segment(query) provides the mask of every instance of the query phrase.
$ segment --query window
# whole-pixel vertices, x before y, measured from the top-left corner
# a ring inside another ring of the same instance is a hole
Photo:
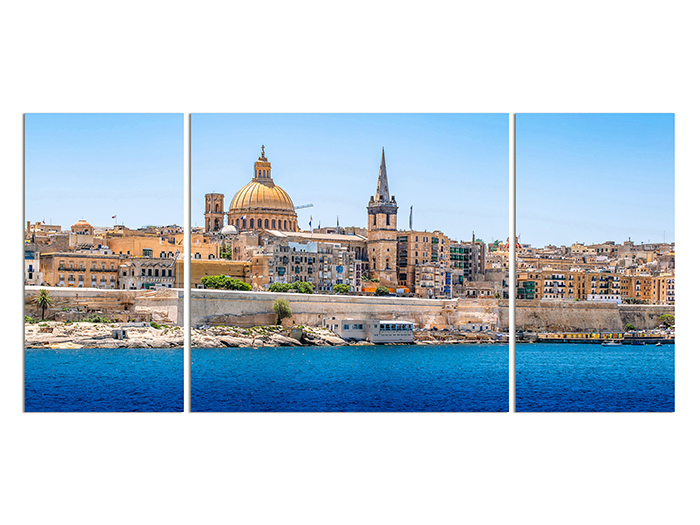
[[[262,228],[262,219],[258,219],[258,228]]]

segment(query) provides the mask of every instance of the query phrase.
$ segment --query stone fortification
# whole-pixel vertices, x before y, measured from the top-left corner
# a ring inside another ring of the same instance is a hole
[[[674,306],[646,305],[618,305],[614,303],[609,303],[586,301],[576,301],[572,302],[539,300],[516,300],[516,329],[537,332],[541,331],[586,332],[623,331],[626,323],[631,323],[638,329],[652,329],[658,327],[661,323],[658,317],[663,314],[674,314]]]
[[[165,324],[182,325],[184,321],[183,314],[183,291],[174,289],[146,290],[107,290],[103,289],[25,286],[25,314],[37,319],[41,319],[41,309],[33,302],[40,289],[46,289],[52,298],[52,305],[44,311],[44,315],[47,320],[79,320],[91,314],[107,315],[116,321],[139,320],[154,321]]]
[[[503,329],[500,321],[508,316],[500,314],[499,310],[507,309],[507,301],[491,300],[444,300],[386,297],[284,293],[244,292],[213,290],[192,290],[191,301],[191,326],[211,325],[250,326],[275,324],[275,315],[271,312],[274,299],[283,298],[289,301],[293,312],[291,324],[302,324],[310,326],[320,326],[325,318],[343,318],[391,320],[398,319],[412,321],[422,328],[445,328],[473,323],[489,324],[493,329]]]
[[[509,326],[508,300],[484,299],[429,299],[386,297],[230,291],[216,290],[191,290],[191,323],[193,327],[218,325],[248,327],[274,324],[276,319],[271,307],[276,298],[286,298],[293,309],[292,319],[286,322],[296,325],[321,326],[325,317],[386,320],[397,319],[412,321],[420,328],[456,328],[472,324],[489,325],[493,330],[507,331]],[[521,330],[574,332],[579,331],[622,331],[628,322],[638,329],[653,329],[661,324],[659,316],[663,314],[674,314],[674,306],[638,305],[617,305],[612,303],[518,300],[516,304],[516,328]],[[85,313],[111,314],[114,320],[127,320],[135,317],[141,320],[153,320],[161,324],[184,325],[183,289],[141,290],[135,291],[70,288],[47,288],[53,299],[53,304],[45,313],[46,319],[58,319],[67,309]],[[27,286],[25,290],[25,313],[39,319],[42,311],[32,302],[41,287]]]

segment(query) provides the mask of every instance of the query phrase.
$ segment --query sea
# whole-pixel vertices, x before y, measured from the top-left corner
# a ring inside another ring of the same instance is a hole
[[[191,411],[200,412],[508,412],[508,346],[503,344],[467,345],[401,345],[322,347],[278,347],[211,349],[193,348],[191,355]]]
[[[191,354],[191,411],[197,412],[508,412],[508,346],[503,344],[475,345],[398,345],[323,347],[278,347],[212,349],[193,348]],[[675,345],[605,347],[594,344],[518,344],[516,350],[516,412],[673,412],[675,407],[674,360]],[[25,412],[181,412],[184,408],[184,349],[25,349]]]
[[[184,349],[121,348],[117,349],[25,349],[25,412],[182,412],[184,408]]]
[[[673,412],[675,405],[675,345],[624,345],[617,347],[603,346],[599,344],[555,343],[516,344],[516,412]]]

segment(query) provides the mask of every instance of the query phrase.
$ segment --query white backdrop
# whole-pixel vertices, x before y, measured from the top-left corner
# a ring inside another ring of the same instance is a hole
[[[690,336],[696,311],[690,300],[698,294],[692,264],[698,260],[697,243],[690,241],[697,221],[695,180],[698,174],[697,33],[692,15],[681,8],[625,2],[563,2],[481,3],[475,8],[459,2],[402,3],[378,2],[272,2],[235,8],[230,2],[125,2],[115,4],[31,2],[4,9],[2,29],[2,206],[5,247],[1,264],[5,288],[1,394],[2,412],[2,516],[10,523],[516,523],[697,523],[699,510],[690,503],[698,493],[698,350]],[[677,278],[676,413],[670,414],[22,414],[22,113],[27,112],[127,112],[676,112]]]

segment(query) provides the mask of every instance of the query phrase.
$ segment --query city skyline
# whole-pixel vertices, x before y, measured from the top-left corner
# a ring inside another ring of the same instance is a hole
[[[203,226],[204,194],[224,193],[226,210],[235,193],[252,178],[254,162],[260,154],[262,145],[271,164],[273,181],[289,194],[296,206],[314,204],[309,208],[297,210],[301,230],[308,230],[311,217],[313,227],[347,226],[366,227],[368,198],[375,194],[383,148],[385,152],[390,194],[395,196],[399,207],[398,228],[408,230],[410,209],[413,205],[413,230],[441,231],[454,239],[471,240],[472,231],[486,242],[508,237],[508,114],[192,114],[192,192],[192,226]]]
[[[94,226],[107,227],[118,223],[133,228],[149,225],[184,224],[184,114],[118,114],[25,114],[25,204],[24,213],[26,221],[60,225],[65,230],[82,218]]]
[[[515,120],[516,154],[516,231],[522,243],[538,247],[549,245],[596,244],[612,241],[621,244],[629,239],[637,243],[675,242],[674,204],[674,114],[517,114]]]

